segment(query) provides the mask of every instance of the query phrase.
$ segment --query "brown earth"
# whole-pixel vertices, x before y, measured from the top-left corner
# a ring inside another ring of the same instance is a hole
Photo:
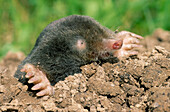
[[[47,96],[38,98],[29,91],[27,91],[27,85],[23,85],[19,82],[13,76],[18,64],[23,60],[25,56],[21,53],[13,53],[9,52],[0,63],[0,111],[5,112],[11,111],[28,112],[44,112],[46,111],[51,112],[55,111],[64,112],[103,112],[122,111],[124,112],[129,111],[133,112],[154,111],[152,112],[163,111],[170,112],[170,45],[170,32],[157,29],[153,34],[141,42],[145,46],[139,50],[139,55],[130,57],[113,64],[108,62],[103,64],[92,63],[88,65],[81,67],[83,73],[70,76],[66,77],[64,81],[58,82],[55,86],[55,92],[54,96],[49,97]]]

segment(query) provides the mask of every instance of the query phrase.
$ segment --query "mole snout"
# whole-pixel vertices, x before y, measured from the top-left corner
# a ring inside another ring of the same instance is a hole
[[[106,50],[117,50],[121,48],[123,44],[123,40],[107,39],[103,39],[103,45]]]
[[[41,32],[36,42],[34,47],[27,57],[24,59],[18,67],[15,76],[18,80],[24,84],[33,84],[32,90],[38,90],[40,91],[36,94],[37,96],[52,95],[54,91],[52,86],[56,84],[58,81],[63,80],[69,75],[73,75],[75,73],[81,73],[80,67],[94,61],[99,61],[100,59],[104,59],[108,58],[112,59],[112,57],[116,57],[120,59],[123,57],[127,57],[131,55],[135,55],[139,52],[134,51],[133,48],[141,47],[140,42],[139,44],[139,39],[143,39],[143,37],[127,31],[112,31],[105,27],[101,25],[91,17],[85,16],[76,15],[72,15],[58,20],[51,23]]]
[[[121,48],[123,44],[123,40],[119,40],[115,42],[112,46],[113,49],[120,49]]]

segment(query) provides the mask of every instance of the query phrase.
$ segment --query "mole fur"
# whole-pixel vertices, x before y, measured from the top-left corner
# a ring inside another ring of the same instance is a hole
[[[37,67],[41,70],[46,73],[47,77],[52,85],[53,85],[59,81],[64,79],[66,76],[81,72],[80,70],[80,66],[87,64],[93,61],[97,61],[101,59],[102,59],[102,54],[106,52],[103,48],[102,45],[102,40],[103,38],[107,38],[114,37],[115,34],[116,33],[102,26],[97,22],[93,19],[87,16],[73,15],[58,20],[51,23],[41,32],[36,42],[34,47],[30,53],[21,63],[18,67],[18,68],[14,76],[18,78],[20,82],[26,84],[28,80],[24,77],[26,73],[20,71],[23,67],[25,64],[29,63]],[[76,44],[77,40],[82,40],[84,41],[86,45],[85,49],[77,49]],[[113,54],[109,54],[108,58],[113,56],[111,55]]]

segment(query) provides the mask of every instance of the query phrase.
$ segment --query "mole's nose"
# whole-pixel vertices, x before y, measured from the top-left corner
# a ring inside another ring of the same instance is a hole
[[[105,50],[117,50],[121,48],[123,44],[123,40],[118,40],[112,39],[108,38],[110,39],[103,39],[102,43]]]
[[[123,40],[117,40],[112,46],[113,49],[120,49],[121,48],[123,44]]]

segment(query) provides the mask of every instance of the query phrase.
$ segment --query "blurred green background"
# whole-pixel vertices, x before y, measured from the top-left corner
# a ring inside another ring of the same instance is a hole
[[[2,58],[9,50],[14,52],[21,51],[27,55],[33,47],[36,40],[42,30],[51,22],[66,16],[75,14],[91,16],[103,25],[111,29],[111,30],[115,30],[119,27],[119,30],[127,30],[138,34],[144,36],[151,34],[156,28],[162,28],[166,30],[170,30],[170,0],[0,0],[0,19],[1,17],[0,26],[0,58]]]

